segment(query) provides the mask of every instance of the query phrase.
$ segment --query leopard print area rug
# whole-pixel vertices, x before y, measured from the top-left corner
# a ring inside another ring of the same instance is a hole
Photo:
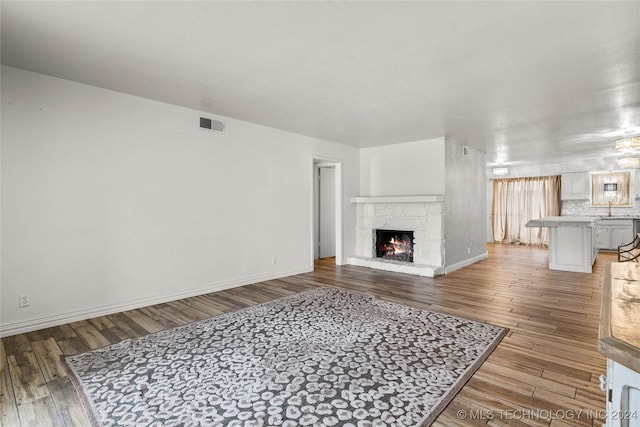
[[[504,337],[507,329],[330,288],[319,288],[258,305],[65,358],[68,369],[93,424],[99,426],[358,426],[427,426],[434,420]]]

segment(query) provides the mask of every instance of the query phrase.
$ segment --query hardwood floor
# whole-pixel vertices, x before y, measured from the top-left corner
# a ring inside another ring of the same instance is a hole
[[[510,328],[508,335],[433,424],[439,426],[467,426],[471,425],[598,426],[604,421],[605,393],[599,389],[599,376],[606,372],[606,359],[597,352],[601,292],[605,268],[616,259],[613,253],[601,253],[596,261],[593,274],[548,271],[547,249],[521,246],[489,245],[489,259],[441,277],[430,279],[351,266],[335,267],[333,258],[317,261],[315,272],[261,283],[4,338],[0,341],[0,425],[8,426],[83,426],[88,424],[75,391],[59,361],[60,355],[74,354],[266,301],[319,286],[332,286],[389,300]]]

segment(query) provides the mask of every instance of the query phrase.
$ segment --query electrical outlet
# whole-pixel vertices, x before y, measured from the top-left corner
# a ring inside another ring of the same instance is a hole
[[[19,296],[19,308],[22,308],[30,306],[30,295],[28,294],[22,294],[20,295]]]
[[[272,265],[276,265],[277,263],[277,257],[275,256],[273,256],[271,261]]]
[[[472,253],[471,252],[471,247],[468,247],[468,254]]]

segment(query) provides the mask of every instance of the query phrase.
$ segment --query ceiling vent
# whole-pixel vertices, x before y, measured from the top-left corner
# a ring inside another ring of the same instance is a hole
[[[224,133],[226,128],[225,122],[218,120],[213,119],[208,117],[200,116],[199,119],[199,127],[204,130],[221,133]]]

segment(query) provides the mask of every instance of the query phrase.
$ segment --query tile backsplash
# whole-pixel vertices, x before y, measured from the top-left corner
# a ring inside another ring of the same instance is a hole
[[[566,216],[607,216],[609,211],[609,207],[592,207],[589,200],[562,200],[561,215]],[[628,207],[611,207],[611,215],[614,216],[640,215],[640,200],[636,199],[632,199],[632,206]]]

